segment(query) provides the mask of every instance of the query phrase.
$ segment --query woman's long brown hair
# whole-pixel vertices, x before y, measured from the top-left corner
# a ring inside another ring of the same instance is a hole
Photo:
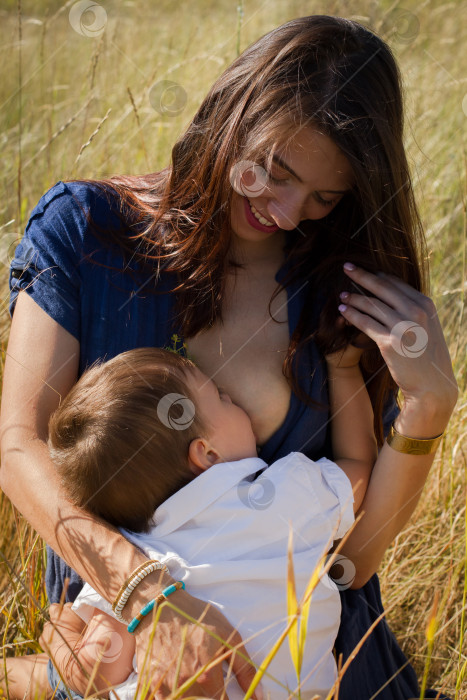
[[[177,322],[186,339],[222,319],[225,273],[229,265],[239,265],[227,256],[231,238],[230,215],[232,188],[229,176],[232,166],[247,159],[269,170],[275,149],[284,147],[301,126],[311,126],[331,138],[349,160],[355,176],[355,186],[326,217],[302,222],[294,232],[288,253],[292,266],[284,286],[297,279],[308,280],[305,303],[282,368],[285,376],[301,400],[314,403],[299,386],[291,362],[313,337],[322,353],[342,349],[356,334],[356,328],[337,328],[339,293],[344,289],[355,292],[342,270],[342,263],[349,260],[373,272],[381,270],[392,274],[425,293],[428,277],[424,236],[414,197],[403,142],[403,109],[400,73],[390,48],[373,32],[354,21],[332,16],[318,15],[296,18],[261,37],[243,52],[215,82],[188,127],[173,147],[171,165],[159,172],[143,176],[118,176],[93,182],[117,198],[123,229],[105,232],[106,240],[115,240],[155,274],[161,268],[176,275]],[[375,342],[369,341],[360,362],[374,408],[376,437],[383,444],[382,410],[387,399],[398,392]],[[313,327],[310,310],[322,298],[323,303],[317,328]]]

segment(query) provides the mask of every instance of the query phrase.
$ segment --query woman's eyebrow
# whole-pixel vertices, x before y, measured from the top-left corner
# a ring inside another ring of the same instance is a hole
[[[294,172],[292,168],[284,161],[278,155],[274,154],[272,157],[273,162],[274,162],[294,176],[299,182],[303,183],[303,181],[299,176],[298,174]]]
[[[277,163],[281,167],[287,171],[296,178],[302,185],[304,181],[300,178],[298,174],[284,161],[278,155],[274,154],[272,157],[273,162]],[[345,194],[351,190],[319,190],[322,192],[334,194]]]

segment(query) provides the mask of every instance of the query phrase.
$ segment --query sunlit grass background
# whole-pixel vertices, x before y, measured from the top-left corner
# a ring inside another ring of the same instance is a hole
[[[59,179],[157,171],[169,163],[172,144],[189,122],[211,84],[231,61],[255,39],[293,17],[311,14],[335,14],[359,20],[383,34],[399,59],[405,86],[407,115],[406,140],[416,191],[429,242],[432,292],[451,352],[460,390],[460,398],[415,515],[386,555],[379,573],[390,625],[422,681],[457,698],[467,698],[467,654],[465,614],[467,582],[466,555],[466,400],[465,379],[467,333],[464,315],[466,218],[467,37],[466,4],[458,0],[448,3],[431,0],[399,4],[380,0],[325,0],[247,0],[238,3],[227,0],[168,0],[100,3],[106,13],[105,31],[96,37],[83,36],[70,25],[69,12],[73,3],[42,0],[2,0],[0,7],[1,44],[0,119],[2,197],[0,201],[0,280],[3,304],[0,325],[3,358],[9,329],[7,270],[14,248],[39,197]],[[43,585],[44,546],[0,492],[0,643],[3,655],[21,654],[34,649],[42,624],[35,602],[42,608],[46,603]],[[187,104],[175,114],[158,109],[156,82],[169,79],[180,85]],[[94,18],[82,16],[83,32]]]

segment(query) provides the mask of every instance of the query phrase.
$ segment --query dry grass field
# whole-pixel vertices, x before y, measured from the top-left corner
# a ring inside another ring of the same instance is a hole
[[[100,2],[100,14],[70,22],[71,1],[41,0],[3,0],[0,4],[1,45],[0,118],[1,167],[0,230],[1,346],[3,363],[8,337],[8,264],[30,213],[41,195],[59,179],[157,171],[168,164],[172,145],[191,118],[211,84],[237,54],[264,33],[294,17],[312,14],[334,14],[356,19],[380,32],[396,53],[403,74],[406,103],[406,143],[430,253],[431,291],[447,338],[460,391],[458,403],[415,514],[388,551],[379,572],[388,620],[423,684],[439,689],[459,700],[467,698],[467,662],[466,621],[467,587],[466,448],[467,421],[466,364],[467,328],[465,320],[467,164],[466,155],[467,111],[467,6],[465,1],[402,0],[402,4],[381,0],[245,0],[242,4],[228,0],[137,0]],[[0,645],[4,656],[36,650],[43,619],[37,610],[46,606],[43,578],[45,564],[43,544],[0,492]],[[171,96],[175,109],[161,109],[161,80],[171,80],[179,86]]]

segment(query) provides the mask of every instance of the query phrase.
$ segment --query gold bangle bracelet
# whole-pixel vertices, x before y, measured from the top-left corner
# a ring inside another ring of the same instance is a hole
[[[416,438],[411,438],[398,433],[392,422],[386,441],[394,450],[402,453],[414,455],[424,455],[431,454],[435,452],[444,434],[444,432],[435,437],[426,439]]]

